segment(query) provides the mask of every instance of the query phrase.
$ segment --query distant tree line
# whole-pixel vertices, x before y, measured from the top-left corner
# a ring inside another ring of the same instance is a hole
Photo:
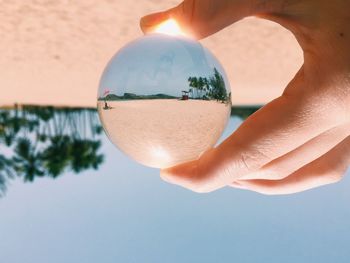
[[[216,100],[221,102],[226,103],[231,101],[231,93],[227,93],[225,82],[223,77],[217,69],[218,68],[214,68],[214,72],[212,76],[208,77],[189,77],[188,80],[190,88],[189,92],[192,98],[207,100]]]
[[[33,181],[37,177],[41,177],[48,176],[54,178],[69,170],[78,173],[91,168],[96,169],[103,163],[104,158],[102,154],[98,153],[101,144],[99,135],[103,132],[95,110],[75,108],[62,108],[27,106],[20,107],[16,106],[11,110],[0,110],[0,147],[6,151],[1,150],[0,155],[0,195],[5,192],[8,179],[18,177],[22,177],[26,181]]]

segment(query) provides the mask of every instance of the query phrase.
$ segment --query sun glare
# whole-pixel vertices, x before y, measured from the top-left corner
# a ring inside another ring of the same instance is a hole
[[[157,26],[155,30],[156,33],[160,33],[169,35],[174,36],[185,36],[185,34],[181,29],[177,22],[173,19],[170,19],[166,21]]]

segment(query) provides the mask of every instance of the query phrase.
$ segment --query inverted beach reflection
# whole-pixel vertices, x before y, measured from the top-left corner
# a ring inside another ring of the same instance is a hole
[[[143,164],[151,167],[162,168],[170,167],[180,163],[197,159],[201,153],[213,146],[217,141],[221,135],[227,123],[230,112],[230,104],[221,103],[216,101],[167,99],[169,100],[136,100],[113,102],[109,103],[111,108],[107,110],[103,109],[103,102],[98,103],[98,107],[101,120],[110,140],[122,151],[137,161]]]

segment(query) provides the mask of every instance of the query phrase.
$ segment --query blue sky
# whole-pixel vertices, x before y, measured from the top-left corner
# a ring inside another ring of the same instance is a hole
[[[188,77],[192,76],[203,77],[207,77],[213,74],[213,68],[216,67],[224,77],[229,88],[228,80],[225,73],[220,63],[211,53],[198,42],[184,38],[167,36],[158,34],[151,34],[138,39],[130,43],[119,51],[108,64],[104,72],[100,82],[99,96],[102,96],[105,90],[110,90],[112,94],[123,95],[125,92],[146,95],[161,93],[176,96],[181,95],[181,90],[188,90]]]
[[[159,179],[158,170],[147,168],[137,164],[121,153],[104,137],[103,142],[103,151],[106,156],[106,162],[99,171],[90,171],[80,175],[66,174],[57,180],[39,179],[34,184],[24,184],[20,181],[16,181],[10,186],[6,197],[0,200],[0,261],[6,263],[74,263],[157,262],[221,262],[266,262],[270,263],[349,262],[350,254],[349,246],[350,242],[350,176],[346,177],[340,183],[289,196],[265,196],[248,191],[226,188],[210,194],[200,195],[166,183]],[[235,119],[230,122],[226,135],[238,125],[239,120]]]

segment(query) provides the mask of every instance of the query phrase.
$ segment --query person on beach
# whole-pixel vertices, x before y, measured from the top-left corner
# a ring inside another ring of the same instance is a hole
[[[266,194],[288,194],[298,192],[339,181],[345,173],[350,163],[350,0],[344,0],[207,0],[186,0],[177,6],[168,10],[143,17],[140,22],[143,33],[151,32],[159,24],[170,18],[175,19],[186,33],[200,39],[207,37],[232,24],[248,16],[254,16],[276,22],[292,32],[303,50],[304,64],[285,89],[282,95],[269,103],[249,118],[227,139],[219,146],[206,152],[197,160],[161,171],[161,176],[165,181],[182,186],[197,192],[209,192],[227,186],[247,189]]]

